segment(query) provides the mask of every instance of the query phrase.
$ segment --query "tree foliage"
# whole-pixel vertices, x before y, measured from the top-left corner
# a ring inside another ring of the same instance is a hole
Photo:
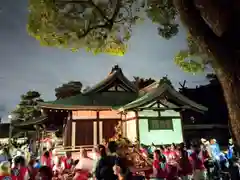
[[[63,98],[74,96],[80,94],[82,89],[82,83],[78,81],[71,81],[67,83],[66,83],[55,89],[55,95],[57,99],[65,99]]]
[[[14,121],[18,121],[18,120],[23,121],[32,120],[30,119],[36,118],[40,116],[41,116],[41,112],[39,108],[37,106],[38,102],[43,102],[43,100],[40,93],[36,91],[29,91],[25,94],[21,95],[20,103],[18,104],[16,108],[12,113],[14,115],[12,120]]]
[[[156,24],[158,24],[158,31],[160,35],[168,39],[177,34],[178,30],[178,25],[175,21],[177,13],[175,8],[170,0],[118,0],[29,0],[29,10],[28,23],[27,27],[29,34],[39,40],[42,45],[51,46],[62,48],[68,48],[73,51],[77,51],[82,48],[94,53],[94,54],[103,52],[115,55],[123,55],[127,48],[127,43],[132,34],[132,27],[138,22],[147,16]]]
[[[194,73],[203,72],[209,64],[210,63],[210,59],[208,54],[198,45],[196,40],[189,34],[187,36],[187,42],[188,48],[186,49],[180,50],[176,55],[174,60],[175,62],[183,71],[188,72]]]

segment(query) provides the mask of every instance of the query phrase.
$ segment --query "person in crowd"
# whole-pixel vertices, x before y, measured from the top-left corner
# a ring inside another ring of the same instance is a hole
[[[232,139],[229,139],[228,147],[227,154],[228,155],[226,155],[229,160],[231,160],[233,158],[234,152],[234,147]]]
[[[29,177],[28,167],[26,165],[26,161],[23,156],[19,156],[15,158],[14,161],[14,166],[11,171],[11,173],[13,176],[17,176],[17,179],[20,180],[29,180],[30,176]]]
[[[179,168],[179,176],[180,176],[182,180],[191,180],[193,172],[193,166],[188,154],[188,153],[184,147],[185,146],[181,147],[180,148]]]
[[[176,145],[173,143],[172,143],[170,147],[170,150],[168,156],[169,157],[169,161],[173,161],[176,162],[179,158],[179,152]]]
[[[40,157],[36,158],[35,162],[33,166],[34,168],[38,169],[42,166],[41,165],[39,158]]]
[[[91,176],[93,169],[93,161],[92,159],[88,157],[87,152],[85,149],[81,149],[80,152],[80,156],[79,161],[75,168],[75,175],[73,179],[76,180],[84,180],[90,176]]]
[[[211,139],[210,142],[211,152],[212,158],[214,165],[214,171],[213,173],[215,177],[219,177],[220,175],[221,168],[220,161],[220,155],[221,153],[220,148],[218,144],[215,139]]]
[[[52,169],[48,166],[42,166],[39,170],[35,179],[36,180],[52,180],[53,176]]]
[[[231,161],[229,163],[229,169],[230,179],[233,180],[239,180],[240,178],[240,168],[239,159],[234,156],[233,156]]]
[[[54,165],[52,169],[53,173],[53,175],[56,179],[60,179],[61,178],[61,174],[63,171],[60,160],[56,158],[54,162]]]
[[[61,161],[62,161],[61,164],[62,171],[63,170],[67,172],[71,170],[73,162],[72,155],[70,151],[66,151],[68,152],[65,152],[65,157],[63,157]],[[58,163],[58,160],[57,161]]]
[[[154,177],[151,179],[160,180],[167,178],[166,160],[165,156],[161,153],[161,151],[157,149],[157,150],[154,151],[153,169],[153,173],[152,177]]]
[[[56,150],[57,149],[54,149],[50,152],[52,152],[51,155],[51,160],[52,166],[56,165],[54,163],[56,160],[56,162],[60,162],[61,161],[58,156]]]
[[[28,166],[29,178],[30,176],[29,180],[35,180],[36,174],[37,176],[38,169],[34,167],[35,161],[34,157],[33,159],[32,157],[31,160],[29,162]]]
[[[45,151],[43,155],[41,157],[41,166],[47,166],[51,168],[52,166],[52,164],[50,156],[49,151]]]
[[[190,156],[192,160],[193,166],[193,179],[196,180],[206,180],[207,178],[207,174],[204,164],[205,159],[204,158],[201,150],[199,146],[197,145],[193,145],[193,152]]]
[[[219,161],[219,156],[221,152],[220,148],[216,140],[215,139],[211,139],[210,142],[211,151],[212,157],[214,160]]]
[[[100,158],[96,166],[95,173],[96,180],[109,180],[107,179],[117,180],[118,178],[118,176],[114,174],[113,168],[114,164],[112,162],[108,155],[107,157],[106,149],[104,145],[99,145],[98,149],[100,156]],[[118,168],[116,173],[117,175],[120,171]]]
[[[139,149],[141,153],[142,153],[144,157],[148,157],[148,152],[146,148],[143,144],[140,144],[140,149]]]

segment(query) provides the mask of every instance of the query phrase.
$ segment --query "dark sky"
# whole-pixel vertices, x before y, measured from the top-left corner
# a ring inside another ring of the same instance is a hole
[[[36,90],[40,92],[46,100],[50,100],[54,98],[54,88],[63,83],[72,80],[80,80],[85,86],[94,84],[104,78],[113,65],[118,64],[123,70],[127,77],[132,78],[132,76],[151,77],[158,79],[165,75],[169,76],[175,85],[186,79],[188,87],[206,83],[206,81],[203,74],[195,76],[183,72],[173,63],[173,58],[177,51],[186,47],[184,30],[181,31],[178,36],[168,41],[163,39],[157,35],[156,28],[149,20],[134,29],[134,35],[129,43],[129,52],[123,57],[118,57],[107,55],[100,55],[94,56],[85,52],[72,53],[67,50],[63,50],[45,47],[41,47],[36,40],[29,36],[26,31],[27,13],[27,0],[9,0],[1,2],[0,9],[0,100],[0,116],[6,117],[9,112],[14,108],[19,101],[20,95],[29,90]]]

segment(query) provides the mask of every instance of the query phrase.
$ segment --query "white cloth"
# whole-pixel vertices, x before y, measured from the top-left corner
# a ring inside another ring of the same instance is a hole
[[[92,172],[94,167],[94,161],[92,159],[88,158],[80,158],[78,163],[75,168],[76,169],[86,170],[90,172]]]

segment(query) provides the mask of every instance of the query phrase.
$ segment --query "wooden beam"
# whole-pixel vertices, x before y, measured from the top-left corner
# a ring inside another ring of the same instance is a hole
[[[176,119],[180,118],[180,116],[159,116],[161,117],[157,116],[138,116],[139,119],[148,119],[152,120],[150,119],[161,120]]]

